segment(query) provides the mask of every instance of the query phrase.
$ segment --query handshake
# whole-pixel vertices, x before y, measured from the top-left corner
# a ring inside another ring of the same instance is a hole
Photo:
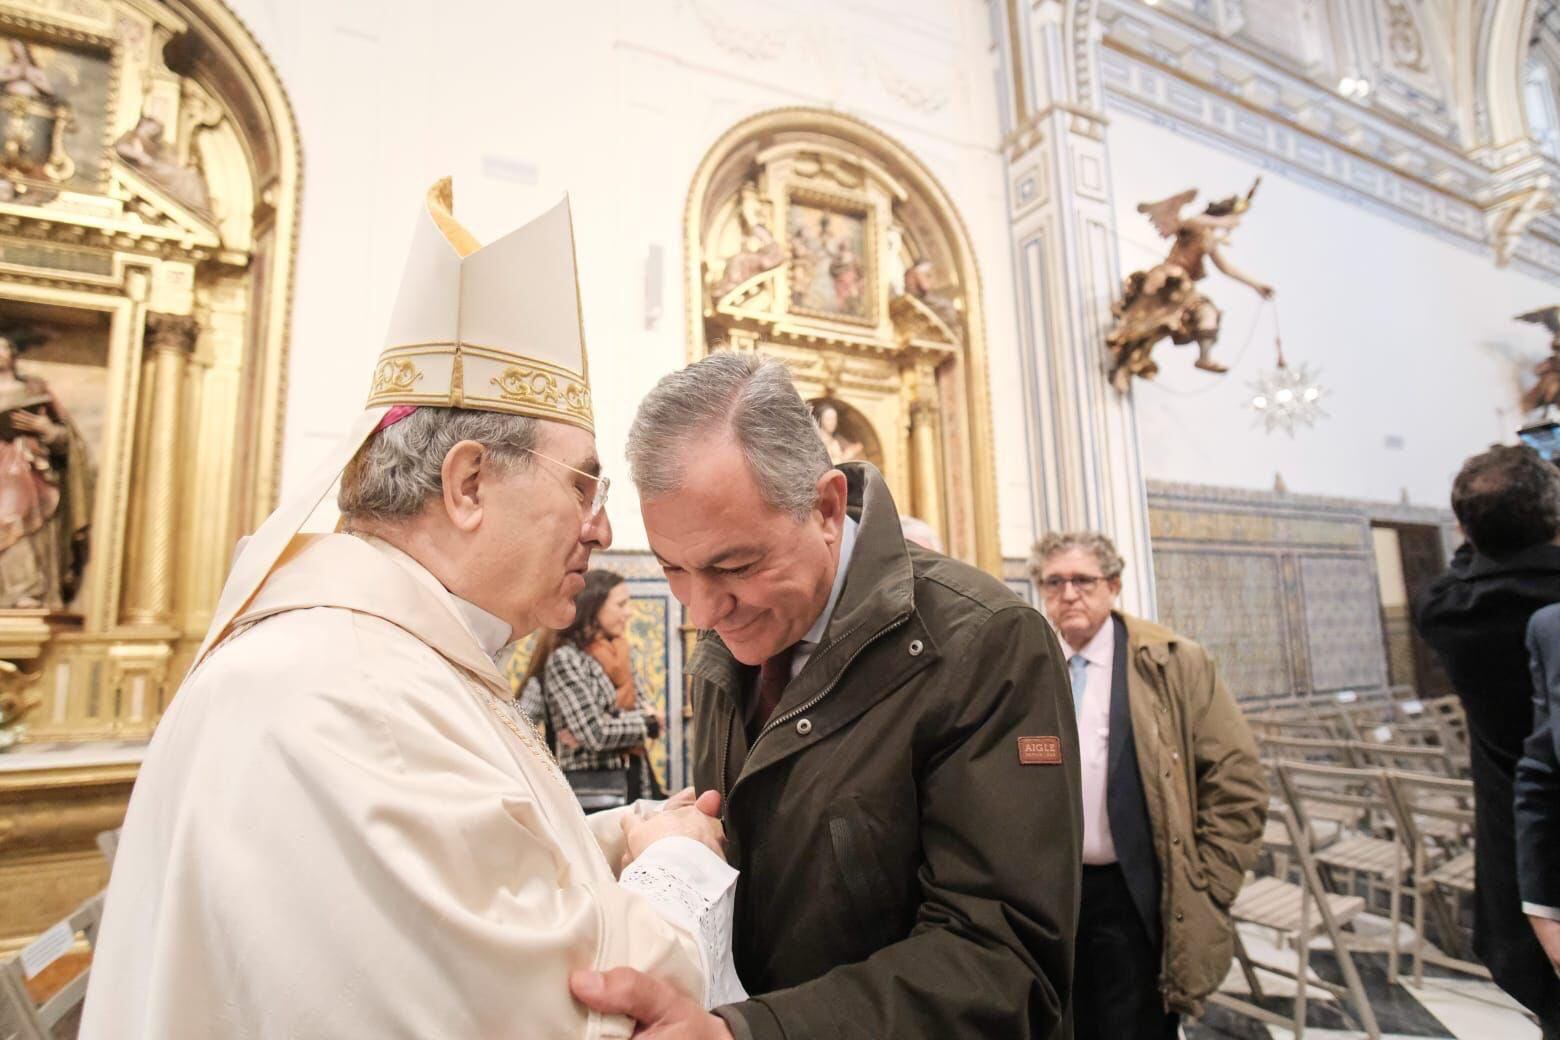
[[[625,841],[625,850],[618,870],[625,869],[654,842],[669,837],[686,837],[703,844],[723,860],[725,856],[725,837],[720,815],[721,795],[713,789],[695,797],[694,788],[688,787],[669,798],[658,811],[653,809],[646,815],[625,811],[620,821]]]

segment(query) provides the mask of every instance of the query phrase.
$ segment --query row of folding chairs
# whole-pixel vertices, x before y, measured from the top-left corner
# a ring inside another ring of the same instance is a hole
[[[1397,701],[1386,704],[1343,705],[1329,704],[1279,712],[1269,711],[1248,715],[1248,723],[1258,737],[1298,738],[1404,744],[1429,747],[1444,747],[1455,757],[1466,759],[1468,752],[1466,719],[1456,698],[1444,698],[1432,701]]]
[[[1470,760],[1457,749],[1438,744],[1420,744],[1265,734],[1258,737],[1259,754],[1266,761],[1293,761],[1358,768],[1383,768],[1457,778],[1467,777]]]
[[[1224,992],[1211,999],[1242,1014],[1304,1034],[1309,986],[1327,990],[1372,1040],[1381,1036],[1353,957],[1360,952],[1387,952],[1389,980],[1398,980],[1403,952],[1403,898],[1412,902],[1412,976],[1420,985],[1426,960],[1487,978],[1487,970],[1463,956],[1466,946],[1456,909],[1473,887],[1473,797],[1471,783],[1464,779],[1382,767],[1363,768],[1310,762],[1277,761],[1271,764],[1273,798],[1263,849],[1273,868],[1270,876],[1249,878],[1231,909],[1233,921],[1272,932],[1279,946],[1295,950],[1296,968],[1252,957],[1236,932],[1236,960],[1250,990],[1250,1000]],[[1261,974],[1273,974],[1293,980],[1296,994],[1291,1016],[1286,1018],[1262,1007]],[[1330,944],[1342,982],[1335,982],[1310,973],[1312,943],[1322,938]],[[1378,904],[1385,894],[1390,928],[1384,940],[1362,935],[1356,927],[1359,917]],[[1426,925],[1433,922],[1441,947],[1429,943]]]

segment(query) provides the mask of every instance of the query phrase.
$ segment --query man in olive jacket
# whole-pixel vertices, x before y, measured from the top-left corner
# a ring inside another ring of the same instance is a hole
[[[1079,733],[1084,831],[1081,906],[1075,959],[1074,1014],[1079,1040],[1176,1038],[1180,1012],[1195,1013],[1226,975],[1233,954],[1233,928],[1228,911],[1259,851],[1268,797],[1254,742],[1241,712],[1203,648],[1159,625],[1114,611],[1124,563],[1109,539],[1095,532],[1048,534],[1036,544],[1029,568],[1067,655]]]
[[[662,380],[642,405],[630,434],[629,457],[651,545],[691,622],[704,631],[688,667],[694,710],[694,784],[721,793],[729,859],[740,870],[733,951],[738,973],[752,998],[703,1017],[640,976],[611,972],[621,1000],[592,1005],[629,1014],[668,1037],[805,1038],[1034,1038],[1067,1036],[1080,842],[1077,744],[1066,678],[1055,637],[1041,616],[998,581],[973,568],[906,542],[883,476],[863,462],[833,467],[783,366],[750,355],[716,354]]]

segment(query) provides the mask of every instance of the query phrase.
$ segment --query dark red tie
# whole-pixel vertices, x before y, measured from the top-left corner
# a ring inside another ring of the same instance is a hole
[[[761,666],[752,711],[749,717],[750,739],[760,731],[772,715],[782,696],[785,688],[791,678],[791,665],[795,650],[794,644],[766,660]]]

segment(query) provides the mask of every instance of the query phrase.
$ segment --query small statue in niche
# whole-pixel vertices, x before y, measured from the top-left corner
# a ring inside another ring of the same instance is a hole
[[[1198,195],[1195,188],[1158,202],[1138,204],[1138,211],[1146,214],[1160,235],[1174,240],[1168,259],[1148,270],[1135,272],[1125,280],[1122,299],[1112,306],[1117,323],[1106,339],[1111,356],[1110,378],[1117,391],[1126,393],[1133,375],[1151,379],[1159,370],[1152,358],[1153,347],[1167,335],[1177,346],[1196,342],[1200,354],[1194,366],[1218,374],[1228,369],[1210,356],[1219,334],[1221,314],[1218,309],[1196,286],[1206,275],[1205,259],[1228,276],[1248,286],[1265,299],[1273,297],[1275,289],[1242,273],[1228,262],[1221,250],[1243,217],[1260,182],[1259,177],[1245,197],[1234,196],[1210,203],[1202,214],[1184,218],[1180,211]]]
[[[143,113],[135,127],[122,134],[115,144],[115,151],[125,162],[187,206],[203,214],[211,211],[209,191],[202,172],[197,165],[183,166],[170,154],[163,139],[164,125],[158,118]]]
[[[741,187],[738,213],[744,237],[739,251],[727,260],[721,278],[714,288],[714,295],[717,300],[736,287],[759,274],[779,267],[790,257],[787,247],[775,238],[769,226],[768,208],[759,196],[756,186],[750,181]]]
[[[25,41],[12,38],[9,42],[10,62],[0,67],[0,94],[9,97],[22,97],[53,100],[57,98],[46,72],[37,64],[30,47]]]
[[[95,478],[84,440],[44,381],[19,374],[16,369],[17,354],[47,342],[52,334],[37,327],[16,324],[0,327],[0,610],[17,608],[63,610],[79,591],[88,550],[88,536]]]
[[[839,412],[832,404],[824,403],[818,406],[815,412],[815,421],[820,437],[826,447],[832,464],[838,464],[865,458],[864,446],[859,442],[848,439],[839,430]]]
[[[1524,410],[1532,411],[1560,405],[1560,304],[1516,316],[1516,320],[1544,326],[1551,333],[1550,354],[1532,369],[1538,381],[1522,395],[1521,403]]]
[[[956,334],[960,325],[958,312],[954,303],[935,287],[936,268],[930,259],[920,259],[906,272],[904,280],[905,293],[919,300],[935,313]]]

